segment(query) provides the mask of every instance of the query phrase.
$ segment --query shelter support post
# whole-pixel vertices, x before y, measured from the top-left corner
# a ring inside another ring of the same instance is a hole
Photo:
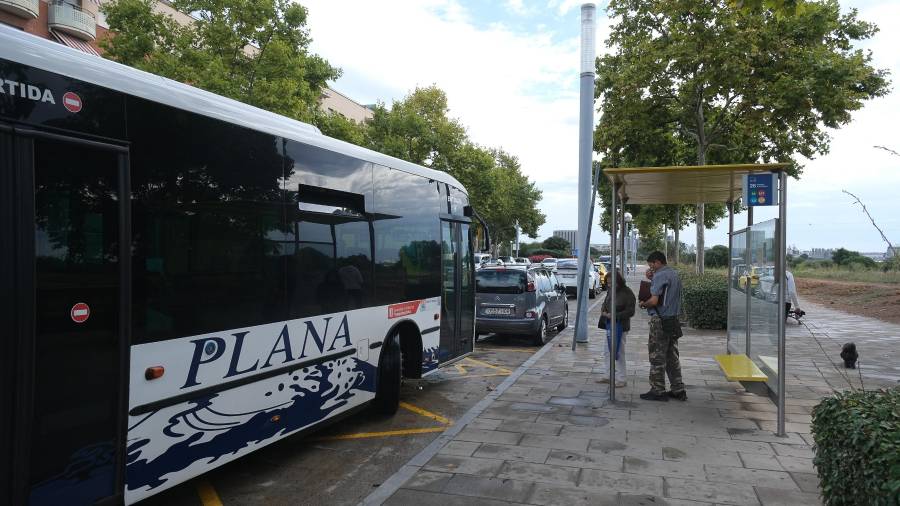
[[[777,420],[777,436],[785,436],[786,360],[786,347],[785,332],[786,314],[785,310],[786,294],[786,202],[787,194],[786,190],[787,176],[785,170],[778,171],[779,179],[779,216],[777,261],[779,266],[776,270],[779,276],[778,289],[778,373]]]
[[[612,190],[610,230],[611,239],[610,243],[611,247],[610,283],[608,287],[610,304],[609,309],[610,334],[609,345],[609,397],[610,401],[615,401],[615,366],[617,325],[616,318],[616,303],[617,281],[616,271],[617,267],[617,194],[619,187],[615,182],[612,186]]]
[[[745,242],[745,268],[746,272],[745,277],[745,319],[746,325],[745,348],[745,354],[751,358],[751,331],[752,321],[751,314],[752,308],[751,304],[752,282],[752,268],[751,264],[752,256],[752,237],[751,228],[753,224],[753,207],[748,205],[747,232]]]

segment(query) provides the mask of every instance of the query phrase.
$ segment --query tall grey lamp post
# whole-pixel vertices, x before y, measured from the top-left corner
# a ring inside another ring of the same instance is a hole
[[[595,4],[586,3],[581,6],[581,62],[580,87],[579,155],[578,228],[577,236],[579,289],[577,291],[577,309],[574,342],[586,343],[588,339],[587,322],[587,292],[590,252],[589,247],[590,229],[592,225],[590,216],[592,201],[595,197],[595,190],[592,184],[592,158],[594,90],[596,49],[595,45]]]

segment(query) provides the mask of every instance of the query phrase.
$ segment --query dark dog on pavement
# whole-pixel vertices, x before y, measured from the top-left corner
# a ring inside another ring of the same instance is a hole
[[[844,344],[841,351],[840,356],[844,360],[845,368],[851,369],[855,369],[858,355],[855,343],[850,342]]]

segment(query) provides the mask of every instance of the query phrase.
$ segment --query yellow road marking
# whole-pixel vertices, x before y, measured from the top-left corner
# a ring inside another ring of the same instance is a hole
[[[327,436],[311,439],[314,441],[324,441],[347,440],[412,435],[438,432],[442,432],[448,427],[452,425],[452,420],[419,407],[406,402],[400,402],[399,406],[407,410],[419,415],[436,421],[442,425],[438,427],[434,427],[403,429],[384,431],[355,433],[331,436]]]
[[[406,402],[400,402],[399,406],[407,410],[446,425],[451,425],[452,421],[440,415],[431,412]]]
[[[536,349],[518,348],[491,347],[479,347],[479,351],[485,351],[504,352],[504,351],[525,353],[532,354],[536,353]]]
[[[322,437],[314,439],[314,441],[352,440],[356,439],[373,438],[410,435],[439,432],[443,432],[447,426],[440,427],[418,428],[376,432],[369,432],[330,436]]]
[[[457,363],[455,364],[453,364],[455,369],[461,374],[466,374],[468,373],[466,369],[461,364]]]
[[[465,361],[466,360],[481,366],[486,367],[500,371],[506,373],[507,375],[512,374],[511,370],[504,367],[499,366],[495,365],[479,360],[470,357],[466,357]]]
[[[196,486],[197,492],[203,505],[204,506],[223,506],[223,505],[215,489],[209,481],[199,481]]]

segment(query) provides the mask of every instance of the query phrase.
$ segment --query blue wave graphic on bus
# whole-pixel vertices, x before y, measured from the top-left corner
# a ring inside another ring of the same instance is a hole
[[[439,364],[438,355],[438,347],[434,347],[423,350],[422,372],[423,374],[431,371],[437,368]]]
[[[34,486],[30,492],[29,503],[33,505],[90,504],[108,494],[113,484],[115,474],[114,467],[114,447],[111,441],[82,448],[73,454],[64,472]]]
[[[288,380],[278,384],[266,397],[285,388],[293,390],[294,394],[289,401],[252,412],[228,413],[227,409],[219,406],[229,406],[229,393],[215,394],[189,402],[190,407],[170,417],[160,436],[181,440],[173,444],[155,458],[142,457],[142,449],[152,440],[145,438],[129,442],[127,449],[127,486],[130,491],[147,486],[154,489],[166,482],[164,475],[182,470],[201,459],[210,464],[227,455],[234,454],[251,445],[304,428],[325,418],[331,413],[347,405],[359,390],[375,392],[375,366],[351,357],[328,362],[288,373]],[[204,440],[212,432],[219,432],[215,436]]]

